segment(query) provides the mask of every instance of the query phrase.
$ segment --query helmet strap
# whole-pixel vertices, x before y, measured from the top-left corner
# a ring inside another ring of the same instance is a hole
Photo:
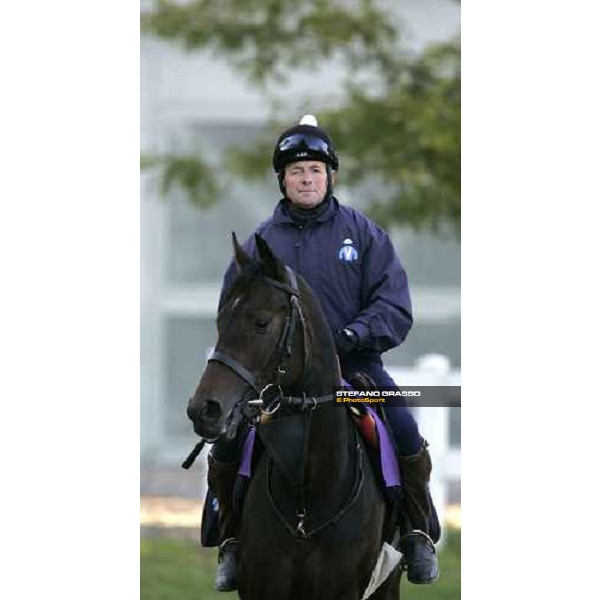
[[[284,182],[285,166],[283,166],[277,175],[278,182],[280,190],[284,196],[285,197],[287,198],[286,190],[285,187]]]
[[[333,182],[332,167],[328,164],[326,164],[327,180],[327,190],[325,198],[327,199],[333,195]]]

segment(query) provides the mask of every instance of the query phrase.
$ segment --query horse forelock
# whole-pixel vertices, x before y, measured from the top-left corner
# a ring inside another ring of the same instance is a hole
[[[274,274],[261,262],[257,260],[253,260],[245,265],[234,280],[228,290],[224,299],[223,306],[227,305],[233,296],[238,296],[247,291],[251,283],[264,277],[269,277],[274,278]]]

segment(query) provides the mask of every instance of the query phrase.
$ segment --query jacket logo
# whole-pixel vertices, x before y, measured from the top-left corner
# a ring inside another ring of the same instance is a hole
[[[341,247],[338,253],[338,257],[341,262],[345,262],[350,263],[358,259],[358,251],[354,248],[352,240],[347,237],[343,242],[344,245]]]

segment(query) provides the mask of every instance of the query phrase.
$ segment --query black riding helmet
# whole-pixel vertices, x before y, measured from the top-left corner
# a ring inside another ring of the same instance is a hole
[[[274,170],[278,175],[280,189],[285,195],[285,188],[283,184],[284,174],[284,169],[287,164],[304,160],[315,160],[327,164],[328,185],[327,196],[332,194],[332,171],[339,170],[339,160],[334,146],[329,136],[324,130],[317,126],[317,119],[311,115],[304,115],[299,124],[283,132],[279,137],[275,146],[272,161]]]

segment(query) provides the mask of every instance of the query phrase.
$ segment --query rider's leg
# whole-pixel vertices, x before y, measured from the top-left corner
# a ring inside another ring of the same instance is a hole
[[[220,591],[229,591],[237,589],[236,575],[239,546],[238,536],[239,530],[239,519],[233,508],[233,491],[237,475],[240,455],[245,429],[241,426],[234,439],[230,441],[219,441],[215,443],[208,458],[208,483],[216,496],[219,506],[218,510],[219,518],[219,559],[215,582],[215,588]]]
[[[407,573],[409,581],[413,583],[430,583],[436,580],[438,576],[438,566],[434,543],[431,537],[432,532],[430,528],[432,508],[430,502],[429,483],[432,465],[426,442],[423,440],[422,446],[418,453],[410,456],[399,456],[399,463],[403,486],[402,505],[412,529],[401,538],[400,547],[407,559]]]
[[[434,543],[430,536],[431,507],[430,503],[429,484],[431,469],[431,460],[426,443],[419,433],[417,423],[406,406],[386,406],[384,410],[396,443],[403,486],[403,506],[405,515],[410,522],[409,532],[401,539],[401,548],[405,555],[407,563],[408,579],[414,583],[431,583],[437,578],[438,568]],[[371,361],[366,364],[341,365],[344,377],[348,378],[352,370],[360,370],[370,376],[378,387],[395,387],[396,384],[379,361]]]

